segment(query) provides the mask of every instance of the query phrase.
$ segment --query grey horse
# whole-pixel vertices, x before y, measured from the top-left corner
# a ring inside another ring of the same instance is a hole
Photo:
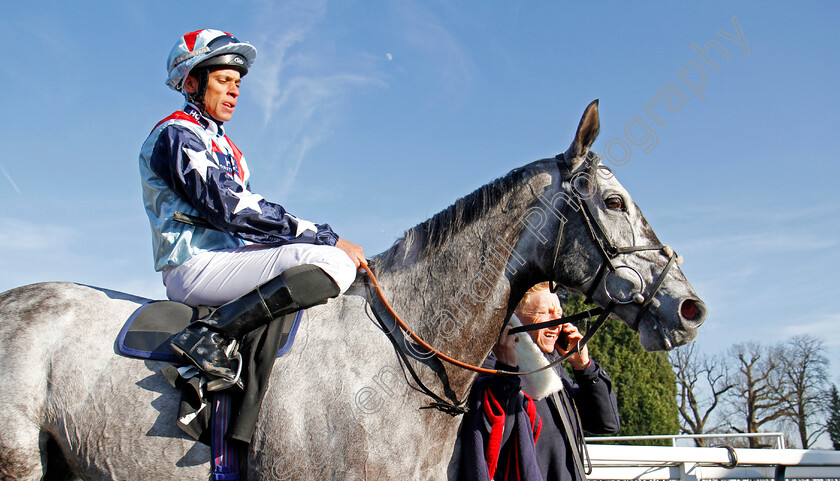
[[[528,287],[549,279],[570,291],[586,294],[637,331],[645,350],[663,350],[692,341],[707,311],[675,263],[673,251],[661,244],[624,188],[589,149],[599,132],[597,100],[587,107],[570,148],[563,155],[530,163],[482,187],[413,229],[370,263],[386,298],[414,333],[441,352],[478,366],[490,351],[509,313]],[[0,293],[0,355],[5,367],[0,378],[0,478],[20,480],[55,479],[133,479],[206,480],[210,474],[209,448],[184,436],[175,425],[179,396],[159,372],[165,363],[125,358],[115,352],[114,341],[123,323],[147,299],[73,283],[41,283]],[[307,311],[290,353],[276,362],[252,442],[242,460],[244,480],[451,480],[458,461],[456,442],[460,419],[436,409],[425,409],[431,400],[404,371],[393,344],[374,320],[377,303],[370,303],[362,275],[346,294]],[[476,373],[448,364],[405,342],[419,380],[441,398],[456,404],[465,400]],[[608,253],[612,246],[655,246]]]

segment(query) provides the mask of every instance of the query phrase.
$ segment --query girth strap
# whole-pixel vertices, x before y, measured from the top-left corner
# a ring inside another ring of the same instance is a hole
[[[211,439],[212,462],[213,466],[212,479],[216,481],[232,481],[240,479],[239,468],[239,458],[238,445],[230,441],[226,436],[230,420],[231,408],[231,395],[226,392],[215,392],[212,401],[213,407]]]

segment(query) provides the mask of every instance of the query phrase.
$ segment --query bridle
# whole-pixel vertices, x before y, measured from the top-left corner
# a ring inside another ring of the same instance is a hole
[[[464,369],[484,374],[526,376],[556,366],[578,352],[587,344],[618,305],[633,303],[639,304],[639,310],[632,326],[636,330],[643,315],[647,311],[669,272],[675,264],[679,265],[682,261],[669,246],[660,244],[636,246],[615,246],[609,239],[588,205],[573,188],[573,196],[591,237],[598,247],[603,259],[594,279],[586,293],[586,302],[590,303],[599,285],[610,275],[617,276],[620,269],[627,269],[639,278],[639,288],[625,298],[619,297],[604,284],[604,289],[609,299],[606,308],[595,308],[567,317],[513,328],[508,332],[515,333],[536,330],[598,316],[587,328],[583,338],[574,349],[547,365],[529,372],[517,372],[479,367],[457,360],[432,347],[409,328],[387,301],[373,271],[367,263],[361,264],[366,272],[365,282],[372,300],[376,294],[383,309],[399,328],[430,353],[441,360]],[[615,265],[615,259],[622,255],[645,251],[661,251],[670,259],[654,282],[650,291],[646,293],[643,279],[636,269],[626,265]],[[423,385],[409,364],[405,353],[380,315],[373,309],[374,314],[383,330],[389,337],[401,358],[403,365],[407,367],[424,392],[436,400],[428,407],[434,407],[454,415],[463,412],[463,403],[452,404],[436,395]],[[555,240],[551,272],[555,272],[560,249],[563,222],[560,222]],[[556,156],[558,169],[563,172],[566,165],[564,154]],[[563,183],[568,182],[574,187],[575,177],[583,173],[578,173],[563,178]],[[557,284],[552,281],[552,292],[556,292]],[[666,335],[666,343],[670,343]]]
[[[604,311],[608,316],[617,305],[633,303],[639,304],[639,309],[631,328],[636,330],[643,316],[651,304],[670,270],[676,265],[682,264],[682,258],[676,254],[670,246],[659,244],[635,246],[616,246],[612,243],[588,205],[582,198],[579,192],[575,192],[576,178],[584,174],[580,172],[562,179],[569,182],[572,188],[578,211],[582,215],[590,236],[598,247],[602,257],[603,261],[599,267],[594,280],[585,294],[587,303],[591,303],[598,286],[604,281],[604,290],[610,300]],[[645,293],[645,287],[643,278],[636,269],[625,264],[617,266],[613,261],[621,255],[645,251],[661,251],[669,258],[667,264],[654,282],[650,291]],[[622,298],[617,297],[617,293],[610,290],[605,279],[609,274],[621,278],[619,270],[632,272],[638,280],[639,288]],[[562,221],[556,237],[551,272],[555,272],[560,249]],[[558,169],[562,172],[567,164],[563,153],[556,156]],[[555,283],[551,280],[553,292],[557,288]],[[665,342],[671,344],[666,335]],[[609,171],[605,166],[599,168]]]

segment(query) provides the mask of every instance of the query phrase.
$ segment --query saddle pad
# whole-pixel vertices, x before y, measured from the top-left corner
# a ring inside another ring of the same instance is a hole
[[[121,330],[116,341],[117,351],[128,357],[173,362],[181,361],[170,349],[169,342],[174,335],[178,333],[191,323],[209,314],[210,310],[204,307],[196,308],[176,301],[151,301],[140,306],[129,318]],[[299,310],[294,316],[288,315],[283,318],[281,341],[277,356],[284,356],[291,348],[303,313]]]

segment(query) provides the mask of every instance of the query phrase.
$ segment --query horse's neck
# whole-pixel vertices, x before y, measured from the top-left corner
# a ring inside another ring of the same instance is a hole
[[[530,204],[534,202],[533,189],[523,185],[484,215],[446,238],[434,251],[424,256],[403,252],[406,262],[393,264],[380,275],[385,294],[397,313],[401,316],[411,329],[431,345],[445,354],[473,365],[481,365],[495,342],[507,313],[511,287],[506,272],[508,260],[523,229],[522,219]],[[461,400],[475,374],[459,368],[447,368],[449,383]]]

